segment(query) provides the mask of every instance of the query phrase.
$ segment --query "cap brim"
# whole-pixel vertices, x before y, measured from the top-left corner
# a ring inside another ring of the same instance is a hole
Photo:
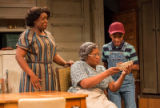
[[[125,34],[125,32],[121,31],[113,31],[108,33],[111,35],[115,33],[121,33]]]

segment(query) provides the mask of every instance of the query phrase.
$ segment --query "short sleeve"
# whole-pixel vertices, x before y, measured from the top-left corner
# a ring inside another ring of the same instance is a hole
[[[74,87],[78,86],[78,83],[82,80],[86,78],[88,78],[88,76],[85,70],[85,68],[82,62],[75,62],[71,67],[71,76],[73,88]]]
[[[138,64],[138,56],[137,56],[135,48],[132,46],[130,56],[130,60],[132,60],[134,64]]]
[[[27,30],[23,32],[20,36],[16,45],[17,46],[23,49],[28,50],[30,49],[28,48],[32,45],[31,44],[33,37],[34,33],[32,32],[29,31],[31,30]]]
[[[102,51],[102,62],[107,62],[107,61],[109,54],[109,48],[105,46],[103,46]]]

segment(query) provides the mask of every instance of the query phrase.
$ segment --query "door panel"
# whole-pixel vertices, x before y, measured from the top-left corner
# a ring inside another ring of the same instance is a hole
[[[144,59],[141,59],[143,63],[143,65],[141,65],[141,68],[143,68],[141,76],[142,82],[141,84],[142,88],[142,92],[145,93],[157,93],[157,75],[156,53],[156,42],[155,25],[155,14],[153,9],[154,9],[152,0],[148,0],[147,2],[142,2],[141,5],[141,28],[142,34],[141,32],[142,38],[140,38],[142,43],[140,43],[142,46],[142,58]]]
[[[156,30],[157,38],[157,43],[156,41],[157,45],[157,63],[158,69],[157,67],[158,71],[158,86],[157,84],[158,88],[158,93],[160,93],[160,85],[159,87],[160,83],[160,47],[159,49],[160,45],[160,12],[159,14],[160,10],[160,1],[158,0],[155,1],[156,9],[156,25],[157,29],[156,27],[157,31]]]

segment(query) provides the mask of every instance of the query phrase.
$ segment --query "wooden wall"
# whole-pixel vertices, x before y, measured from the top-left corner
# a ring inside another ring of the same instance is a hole
[[[137,9],[138,5],[138,4],[137,0],[119,0],[119,7],[120,11],[123,11],[133,9]]]
[[[114,18],[115,21],[119,21],[123,23],[125,28],[125,35],[124,40],[131,44],[135,47],[135,48],[138,53],[138,36],[137,29],[138,31],[137,26],[137,14],[136,10],[132,9],[133,10],[129,10],[121,12],[115,15]]]

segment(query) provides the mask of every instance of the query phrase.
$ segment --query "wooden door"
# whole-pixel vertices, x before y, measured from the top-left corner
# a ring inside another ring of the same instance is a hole
[[[158,72],[158,85],[157,83],[158,87],[158,93],[160,93],[160,85],[159,87],[160,83],[160,1],[159,0],[155,0],[155,5],[156,11],[155,9],[156,15],[156,32],[157,38],[156,36],[157,43],[156,41],[157,47],[157,64],[158,68],[157,66]]]
[[[158,81],[157,72],[157,53],[156,48],[157,50],[156,40],[155,15],[155,5],[154,0],[141,0],[140,5],[140,22],[139,20],[140,28],[140,36],[139,34],[140,40],[140,62],[141,80],[141,85],[142,93],[157,93],[157,79]]]

